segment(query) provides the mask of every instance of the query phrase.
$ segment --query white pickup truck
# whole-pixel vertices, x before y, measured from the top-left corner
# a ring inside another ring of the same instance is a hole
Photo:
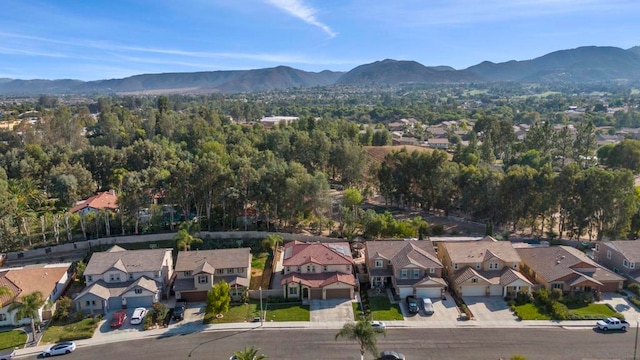
[[[596,322],[597,328],[603,331],[614,330],[618,330],[627,331],[629,327],[629,322],[615,318],[607,318]]]

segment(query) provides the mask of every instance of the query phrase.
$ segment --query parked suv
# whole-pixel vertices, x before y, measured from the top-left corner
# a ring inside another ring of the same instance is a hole
[[[186,307],[184,303],[176,303],[176,304],[173,309],[173,319],[177,321],[180,321],[184,319],[185,309]]]
[[[406,302],[410,313],[415,314],[417,314],[419,311],[417,299],[413,296],[407,296],[406,298]]]

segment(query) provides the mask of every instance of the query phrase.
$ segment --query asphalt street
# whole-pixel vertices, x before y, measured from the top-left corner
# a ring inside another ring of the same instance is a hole
[[[379,350],[394,350],[404,353],[408,360],[421,359],[507,359],[516,354],[524,355],[530,360],[537,359],[588,360],[603,359],[633,359],[636,331],[632,330],[626,333],[603,333],[588,329],[545,328],[541,329],[522,328],[518,329],[389,329],[386,337],[379,338]],[[257,347],[272,360],[305,359],[360,360],[359,347],[355,342],[334,339],[337,330],[297,329],[253,329],[244,331],[208,332],[179,335],[155,339],[144,339],[80,348],[74,353],[63,357],[69,359],[152,359],[156,360],[175,359],[194,359],[227,360],[232,352],[241,349],[246,345]],[[366,354],[364,359],[373,359],[372,355]]]

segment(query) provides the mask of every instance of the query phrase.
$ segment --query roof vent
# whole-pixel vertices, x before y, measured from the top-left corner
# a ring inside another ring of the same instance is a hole
[[[556,264],[560,264],[560,260],[558,260],[557,259]]]

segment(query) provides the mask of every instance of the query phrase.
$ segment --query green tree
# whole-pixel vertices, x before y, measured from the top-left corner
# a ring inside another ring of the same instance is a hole
[[[54,320],[65,320],[69,318],[70,313],[72,306],[72,301],[69,297],[63,296],[56,303],[56,309],[54,314],[53,317]]]
[[[176,247],[178,251],[189,251],[192,244],[202,244],[203,242],[201,239],[197,238],[190,234],[188,230],[183,228],[179,230],[177,234],[174,236],[174,240],[176,243]]]
[[[250,347],[245,346],[244,350],[234,352],[233,355],[235,358],[235,360],[263,360],[267,358],[267,356],[263,354],[258,354],[259,349],[252,347],[254,346]]]
[[[0,286],[0,298],[4,296],[12,297],[14,295],[12,291],[6,286]],[[0,300],[0,309],[3,305],[1,301]]]
[[[263,239],[261,244],[263,248],[267,251],[271,252],[272,255],[275,255],[275,251],[279,245],[283,243],[283,239],[280,235],[274,234],[270,234],[264,239]]]
[[[361,357],[361,360],[364,360],[364,355],[368,350],[372,355],[377,357],[378,353],[377,346],[377,337],[380,333],[386,336],[385,330],[377,330],[372,327],[369,321],[362,320],[355,323],[346,323],[335,336],[335,341],[340,338],[344,338],[348,340],[355,341],[359,344]]]
[[[221,280],[210,289],[207,294],[206,308],[206,312],[216,314],[222,314],[228,311],[231,299],[230,294],[230,286],[225,280]]]
[[[9,311],[16,311],[15,316],[17,321],[25,318],[29,318],[32,332],[35,336],[36,330],[36,322],[40,322],[39,313],[39,309],[46,303],[43,294],[39,291],[35,291],[35,292],[27,294],[13,302],[9,308]]]
[[[76,265],[75,269],[76,273],[76,278],[78,282],[82,285],[86,284],[85,283],[84,273],[86,269],[86,264],[84,261],[80,260]]]

